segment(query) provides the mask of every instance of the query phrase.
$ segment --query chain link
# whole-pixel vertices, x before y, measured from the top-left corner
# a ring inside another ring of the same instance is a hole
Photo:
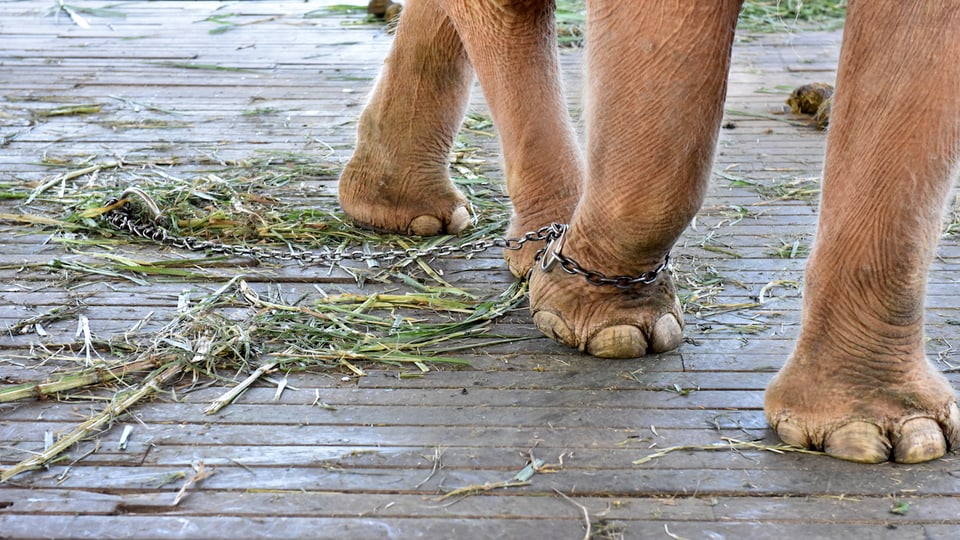
[[[655,269],[636,276],[619,276],[609,277],[600,272],[585,269],[574,260],[560,253],[568,225],[555,223],[524,234],[517,238],[500,238],[475,240],[457,245],[442,245],[429,247],[366,252],[362,250],[287,251],[273,248],[222,243],[191,236],[180,236],[155,223],[162,217],[158,207],[146,193],[136,188],[130,188],[118,199],[109,200],[104,208],[112,208],[103,214],[103,218],[116,229],[167,246],[194,251],[206,251],[218,254],[284,261],[297,261],[307,264],[327,263],[338,264],[344,261],[366,262],[371,261],[390,263],[398,260],[449,256],[455,254],[472,254],[484,252],[492,248],[519,250],[528,242],[546,242],[546,246],[536,252],[535,259],[543,271],[549,271],[555,263],[566,273],[581,276],[589,283],[596,286],[611,285],[624,289],[637,285],[648,285],[653,283],[662,272],[669,269],[669,255]],[[145,222],[140,215],[136,214],[128,197],[129,193],[142,198],[151,217],[150,222]]]
[[[550,271],[554,265],[558,264],[563,271],[569,274],[582,276],[589,284],[597,286],[612,285],[618,288],[625,289],[638,285],[649,285],[656,281],[659,275],[670,268],[670,257],[668,253],[664,259],[655,269],[644,272],[636,276],[623,275],[617,276],[608,276],[598,271],[585,269],[573,259],[561,254],[568,226],[555,224],[557,232],[548,242],[547,246],[538,254],[540,268],[545,272]]]
[[[558,225],[545,226],[535,231],[528,232],[518,238],[481,239],[456,245],[442,245],[423,248],[366,252],[362,250],[287,251],[278,249],[216,242],[192,236],[184,236],[173,234],[166,228],[151,222],[145,223],[135,215],[127,199],[110,199],[105,207],[115,207],[104,214],[105,220],[117,229],[167,246],[194,251],[207,251],[219,254],[286,261],[298,261],[308,264],[323,263],[336,264],[346,261],[375,261],[389,263],[398,260],[449,256],[455,254],[472,254],[484,252],[492,248],[501,248],[509,250],[519,250],[528,242],[547,241],[558,233]]]

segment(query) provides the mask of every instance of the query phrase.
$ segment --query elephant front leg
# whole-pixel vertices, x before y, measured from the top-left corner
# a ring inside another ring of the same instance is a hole
[[[786,443],[822,449],[835,457],[862,462],[919,462],[937,458],[960,442],[960,418],[955,391],[924,355],[923,314],[926,276],[940,230],[943,205],[957,170],[960,134],[960,11],[944,2],[908,3],[891,0],[880,2],[850,2],[828,142],[819,225],[813,253],[807,264],[801,332],[794,353],[766,390],[765,409],[770,423]]]
[[[448,176],[449,154],[467,104],[473,73],[460,39],[450,20],[434,0],[409,0],[403,12],[395,40],[370,99],[360,118],[355,152],[340,177],[339,196],[342,209],[360,225],[397,233],[428,235],[459,232],[471,224],[467,201]]]
[[[583,178],[582,160],[569,117],[560,77],[553,0],[439,0],[457,29],[477,74],[501,141],[507,186],[514,212],[506,236],[517,237],[555,222],[568,223],[578,199]],[[518,276],[527,275],[538,247],[527,243],[522,250],[505,252],[511,271]]]
[[[626,2],[597,0],[588,3],[588,100],[587,182],[560,253],[585,268],[611,276],[637,276],[658,268],[701,205],[709,176],[724,101],[731,46],[740,2]],[[622,289],[610,285],[594,286],[554,265],[547,271],[534,271],[530,284],[533,319],[543,332],[565,344],[601,357],[634,357],[672,349],[680,345],[683,317],[669,273],[661,273],[652,284],[638,284]]]

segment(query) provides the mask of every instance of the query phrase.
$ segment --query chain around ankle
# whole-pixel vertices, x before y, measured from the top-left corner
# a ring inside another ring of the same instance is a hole
[[[589,283],[596,286],[611,285],[624,289],[637,285],[649,285],[655,282],[661,273],[670,268],[670,256],[668,252],[663,261],[654,269],[635,276],[623,275],[610,277],[598,271],[583,268],[577,261],[561,253],[564,246],[565,236],[569,226],[564,224],[553,224],[549,232],[548,244],[537,255],[540,269],[544,272],[549,272],[557,263],[563,271],[569,274],[582,276]]]

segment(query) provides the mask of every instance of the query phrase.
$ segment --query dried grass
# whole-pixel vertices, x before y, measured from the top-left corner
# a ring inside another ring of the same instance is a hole
[[[237,377],[244,379],[207,409],[212,414],[235,399],[249,386],[273,371],[336,370],[362,377],[373,363],[423,372],[466,363],[457,351],[527,339],[494,334],[491,323],[525,300],[525,286],[517,281],[502,293],[484,297],[451,285],[426,261],[406,260],[376,268],[349,267],[361,286],[360,291],[319,291],[320,298],[287,301],[278,296],[263,297],[242,278],[243,266],[215,292],[198,301],[184,298],[176,320],[157,332],[132,331],[108,343],[97,341],[84,322],[81,308],[56,310],[17,322],[8,331],[29,332],[42,323],[77,315],[84,343],[79,358],[57,357],[81,366],[46,382],[12,385],[0,389],[0,402],[40,398],[68,399],[92,390],[110,395],[108,405],[40,453],[3,472],[3,480],[52,461],[73,444],[98,432],[139,402],[184,376],[197,380],[203,377],[234,384]],[[461,148],[453,164],[477,215],[477,225],[468,236],[418,239],[357,229],[340,213],[328,188],[339,165],[293,154],[270,154],[239,162],[191,161],[171,170],[168,163],[83,157],[48,157],[49,165],[59,171],[35,184],[13,182],[4,186],[11,198],[22,200],[23,213],[2,218],[53,233],[51,239],[74,252],[42,263],[19,264],[16,268],[43,268],[65,273],[71,279],[121,280],[148,287],[153,279],[184,281],[212,279],[205,269],[223,262],[223,257],[130,257],[115,249],[142,239],[121,237],[98,218],[104,211],[104,202],[130,184],[137,185],[164,209],[164,219],[174,233],[230,243],[297,249],[334,250],[357,245],[389,249],[420,248],[502,234],[510,212],[498,186],[476,173],[470,149]],[[411,291],[381,290],[364,292],[361,285],[372,282]]]
[[[691,452],[704,451],[724,451],[749,449],[767,451],[780,454],[787,453],[799,453],[817,455],[826,455],[822,452],[783,444],[771,445],[756,441],[743,441],[727,437],[721,437],[723,443],[708,445],[683,445],[664,448],[632,462],[633,465],[643,465],[674,452],[681,451]]]

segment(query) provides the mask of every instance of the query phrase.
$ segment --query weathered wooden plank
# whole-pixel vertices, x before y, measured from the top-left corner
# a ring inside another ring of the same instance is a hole
[[[864,467],[814,456],[756,451],[672,452],[637,466],[632,462],[670,445],[722,444],[722,435],[774,443],[760,410],[763,386],[790,352],[799,320],[799,293],[793,287],[775,287],[776,299],[755,308],[715,314],[708,305],[687,318],[687,341],[678,352],[643,360],[612,362],[588,358],[541,338],[459,352],[472,366],[399,378],[400,368],[368,367],[368,376],[341,381],[339,372],[292,373],[281,400],[268,382],[251,389],[216,416],[203,415],[203,407],[226,390],[223,383],[190,392],[191,381],[176,385],[175,398],[142,404],[106,431],[70,450],[69,459],[14,480],[24,486],[0,485],[0,536],[149,537],[163,536],[458,537],[583,537],[581,510],[555,494],[553,487],[578,497],[596,523],[629,537],[930,537],[952,538],[959,527],[954,455],[929,465]],[[65,17],[44,16],[52,5],[38,1],[0,3],[5,55],[0,67],[1,174],[28,189],[71,169],[40,166],[41,157],[125,156],[128,161],[170,161],[164,171],[186,179],[217,166],[211,158],[242,160],[268,152],[327,153],[334,171],[350,156],[358,112],[391,40],[376,27],[341,27],[342,17],[302,19],[318,2],[142,2],[117,5],[126,18],[88,16],[93,28],[82,29]],[[800,281],[805,261],[771,256],[782,240],[809,245],[816,222],[815,201],[770,201],[748,186],[734,186],[725,174],[769,187],[797,178],[819,178],[825,134],[787,123],[790,115],[760,118],[737,113],[778,115],[785,96],[766,89],[832,78],[840,34],[796,32],[736,43],[725,119],[737,127],[723,130],[706,207],[674,252],[680,273],[715,271],[725,282],[714,303],[749,303],[774,280]],[[171,318],[181,291],[202,297],[239,272],[217,266],[191,282],[147,277],[148,286],[75,274],[68,290],[64,273],[8,267],[0,272],[0,328],[83,296],[92,331],[102,340],[115,339],[152,311],[141,340]],[[0,405],[0,462],[6,466],[43,447],[44,431],[57,436],[102,406],[97,402],[27,402]],[[0,334],[0,381],[40,380],[79,364],[66,358],[82,348],[75,318],[45,325],[51,336]],[[950,366],[960,313],[956,297],[957,236],[945,240],[932,274],[927,332],[930,353],[956,386],[960,373]],[[288,299],[311,294],[313,285],[356,291],[348,275],[265,264],[240,269],[260,294],[278,286]],[[552,462],[564,454],[564,471],[534,476],[528,488],[467,498],[450,506],[432,500],[440,490],[509,478],[526,463],[531,446],[538,457]],[[513,281],[497,252],[474,258],[430,262],[459,287],[490,295]],[[42,262],[54,258],[92,262],[92,255],[71,253],[42,233],[23,235],[24,225],[0,222],[3,263]],[[263,191],[290,206],[332,207],[336,176],[303,179],[310,194],[264,187]],[[581,128],[582,51],[561,52],[572,112]],[[218,469],[175,508],[168,506],[183,478],[159,487],[168,474],[189,474],[198,460]],[[530,338],[538,336],[524,307],[492,327],[496,334]],[[35,118],[31,114],[57,105],[103,101],[100,115]],[[32,206],[0,200],[0,213],[26,212],[57,218],[66,214],[42,196]],[[137,243],[117,246],[117,253],[153,260],[192,256]],[[212,36],[209,15],[232,12],[234,22],[277,17]],[[501,183],[495,138],[479,138],[486,175]],[[137,175],[127,169],[74,180],[72,190],[92,181],[120,187]],[[167,61],[253,68],[246,72],[187,69],[160,64]],[[128,120],[183,121],[169,130],[129,129]],[[741,206],[756,214],[731,227],[723,211]],[[135,427],[126,450],[117,449],[121,422]],[[699,244],[724,246],[745,258],[704,250]],[[481,91],[471,98],[473,110],[486,114]],[[897,500],[909,503],[907,514],[890,513]],[[436,452],[442,452],[442,468],[431,478]],[[337,410],[311,406],[318,396]],[[243,114],[269,106],[276,114]],[[150,111],[144,103],[183,114]]]
[[[621,521],[629,530],[641,520],[671,521],[676,520],[707,522],[765,522],[821,524],[861,523],[870,520],[897,526],[913,524],[957,524],[957,501],[950,499],[935,499],[907,496],[896,499],[909,506],[904,515],[891,514],[894,502],[891,498],[834,499],[816,498],[753,498],[746,500],[727,497],[658,499],[628,498],[602,499],[576,496],[573,500],[587,508],[591,515],[602,516],[605,521]],[[202,516],[208,507],[218,508],[230,515],[256,515],[269,506],[276,517],[304,515],[331,517],[346,517],[356,515],[359,509],[366,508],[365,514],[380,517],[456,517],[469,518],[482,515],[511,519],[527,517],[569,519],[572,506],[558,497],[523,498],[506,495],[467,497],[452,505],[437,504],[422,496],[397,494],[364,494],[358,497],[344,493],[288,492],[254,493],[206,492],[201,497],[187,498],[182,505],[182,513]],[[126,514],[154,512],[161,514],[171,498],[168,493],[129,494],[121,496],[94,494],[65,494],[57,490],[10,490],[14,504],[8,509],[35,515],[75,512],[81,509],[87,513],[108,514],[112,510]],[[28,499],[27,504],[17,506],[14,498]],[[197,504],[198,498],[205,504]]]
[[[471,387],[466,394],[462,388],[433,389],[411,388],[401,390],[353,388],[331,388],[318,385],[323,401],[333,406],[347,408],[356,405],[402,406],[408,403],[436,407],[552,407],[563,404],[569,407],[566,414],[575,418],[580,409],[618,407],[645,409],[686,409],[701,408],[710,409],[725,408],[737,405],[739,410],[761,409],[760,390],[702,390],[680,393],[662,389],[655,390],[633,389],[545,390]],[[280,403],[312,403],[316,398],[312,392],[285,393]],[[203,403],[211,401],[223,393],[223,388],[197,390],[191,394],[191,399]],[[316,423],[323,423],[328,416],[321,410],[315,408],[307,415]],[[260,399],[266,400],[265,395],[273,395],[276,390],[265,388],[250,388],[246,394],[261,394]],[[13,424],[0,428],[4,434]]]
[[[643,518],[664,521],[683,520],[705,522],[762,521],[767,522],[825,524],[853,523],[870,519],[899,526],[913,524],[957,524],[957,501],[948,499],[943,500],[907,496],[898,498],[910,508],[903,516],[890,513],[894,501],[889,498],[836,499],[816,498],[753,498],[746,500],[727,497],[649,498],[601,498],[575,497],[571,499],[606,521],[622,521],[628,528]],[[304,492],[256,493],[206,492],[200,497],[187,497],[180,507],[186,515],[203,515],[208,507],[216,507],[229,516],[256,515],[269,505],[275,516],[351,517],[360,513],[381,518],[427,517],[468,518],[484,515],[512,519],[531,517],[569,519],[573,505],[558,496],[532,499],[507,495],[479,495],[461,499],[455,504],[438,504],[418,495],[390,494],[365,494],[358,497],[344,493]],[[87,513],[162,514],[172,512],[169,493],[133,493],[121,495],[108,495],[47,489],[10,489],[7,493],[12,504],[6,512],[54,515],[82,510]],[[196,504],[199,498],[206,504]]]
[[[587,367],[553,366],[549,369],[522,371],[512,370],[505,366],[500,369],[433,371],[420,377],[413,376],[397,377],[397,372],[371,368],[353,384],[362,389],[384,389],[390,391],[401,391],[413,389],[442,391],[453,390],[464,396],[475,394],[477,390],[541,390],[545,391],[588,390],[613,393],[621,391],[630,392],[665,392],[665,399],[682,409],[685,399],[698,392],[715,391],[742,391],[763,390],[776,370],[772,367],[724,371],[706,368],[699,371],[693,369],[677,370],[675,365],[668,362],[665,366],[655,362],[639,363],[597,362]],[[315,374],[293,374],[283,376],[288,382],[293,400],[285,403],[302,403],[295,398],[299,394],[304,402],[314,403],[313,387],[333,386],[333,382],[320,386],[324,381]],[[273,405],[277,402],[271,394],[271,388],[252,389],[237,402],[252,405]],[[174,410],[192,403],[202,403],[206,397],[193,392],[184,396],[179,404],[165,403],[161,408]],[[948,380],[960,382],[960,372],[945,373]],[[688,408],[697,409],[701,406],[691,399],[692,403]],[[491,406],[503,405],[495,402],[487,402]],[[563,401],[554,406],[565,407]],[[432,402],[422,402],[423,407]],[[423,420],[428,423],[439,420]]]
[[[646,468],[633,470],[563,470],[549,474],[535,475],[529,485],[510,489],[520,494],[553,493],[554,489],[582,496],[607,496],[614,494],[642,497],[688,496],[695,492],[700,496],[727,495],[734,491],[742,496],[795,497],[829,495],[851,497],[876,494],[901,494],[904,485],[915,486],[927,496],[951,497],[955,490],[955,479],[943,471],[924,468],[906,469],[890,475],[876,474],[866,477],[853,468],[847,471],[807,469],[799,470],[707,470]],[[448,468],[430,478],[430,466],[423,469],[314,467],[278,467],[263,469],[223,465],[202,482],[204,490],[230,490],[240,486],[249,491],[290,490],[352,491],[362,493],[420,493],[428,496],[463,487],[510,480],[522,467],[522,463],[515,468],[489,470]],[[31,473],[18,478],[18,484],[31,487],[88,489],[139,490],[169,483],[165,488],[173,497],[181,482],[178,474],[193,470],[189,467],[144,467],[75,467],[64,477]]]
[[[276,538],[307,537],[320,539],[363,538],[455,537],[469,540],[487,538],[549,537],[560,540],[583,538],[584,528],[575,515],[562,522],[541,520],[439,519],[320,518],[288,517],[281,520],[203,516],[188,520],[174,517],[58,516],[52,518],[39,516],[25,516],[12,519],[0,515],[0,524],[15,537],[29,536],[39,530],[56,537],[89,538],[176,538],[180,537],[235,538],[240,535],[246,538]],[[843,535],[868,540],[907,540],[950,539],[956,531],[948,525],[849,524],[845,525],[798,523],[787,524],[744,522],[733,523],[666,521],[651,523],[624,523],[614,521],[602,524],[610,531],[640,538],[657,537],[666,534],[683,538],[696,538],[703,533],[712,537],[805,538],[812,540],[833,540],[840,530]]]
[[[625,424],[636,426],[655,426],[656,430],[682,428],[703,428],[714,425],[737,428],[762,429],[767,426],[761,411],[702,409],[695,404],[687,408],[657,409],[613,406],[573,407],[559,402],[553,405],[528,406],[502,405],[483,403],[455,406],[421,405],[417,407],[399,407],[392,405],[345,406],[329,402],[325,396],[323,401],[334,409],[317,416],[317,407],[309,403],[298,405],[269,403],[257,405],[243,403],[230,405],[214,416],[205,416],[203,411],[209,403],[146,405],[138,408],[137,417],[141,422],[161,424],[176,422],[187,423],[208,423],[212,421],[225,425],[238,424],[284,426],[318,423],[333,426],[347,426],[360,424],[406,426],[545,426],[580,422],[602,428],[622,429]],[[78,412],[74,408],[32,407],[4,414],[6,422],[22,422],[25,429],[32,430],[37,417],[41,415],[45,422],[69,422],[76,421]]]
[[[799,306],[792,299],[790,304],[771,302],[763,310],[743,309],[733,313],[713,314],[708,311],[687,316],[686,343],[680,353],[695,354],[687,359],[690,366],[713,361],[699,356],[712,353],[750,356],[757,354],[787,354],[798,332]],[[175,305],[137,306],[120,306],[92,302],[81,311],[98,336],[120,335],[131,332],[135,325],[147,326],[131,339],[142,340],[145,332],[155,331],[175,313]],[[487,355],[494,352],[528,355],[539,349],[566,357],[565,349],[551,346],[534,327],[527,307],[522,307],[490,328],[487,338],[523,338],[523,342],[492,344],[476,343]],[[51,346],[67,345],[78,342],[75,335],[77,315],[63,320],[44,324],[43,329],[49,334],[39,339],[32,328],[21,334],[5,336],[0,342],[0,347],[21,346],[40,341]],[[951,297],[930,298],[927,307],[933,311],[928,318],[926,335],[933,340],[954,336],[960,313],[951,303]],[[0,327],[9,327],[48,311],[51,307],[9,306],[0,311]],[[424,320],[438,321],[437,315],[407,311],[406,316],[418,316]],[[254,311],[237,309],[233,316],[244,317],[253,315]],[[595,365],[598,360],[585,358],[574,353],[584,365]],[[742,370],[756,370],[759,366],[748,359]],[[757,340],[769,340],[768,349],[757,348]],[[53,307],[73,304],[69,302],[48,304]],[[929,350],[936,351],[941,349],[932,342]],[[468,346],[468,339],[456,343]],[[637,362],[626,361],[622,365],[632,365]]]
[[[124,500],[121,496],[81,490],[56,490],[24,489],[6,486],[0,489],[0,517],[8,517],[19,514],[37,515],[46,514],[75,513],[104,514],[116,512],[117,506]]]
[[[696,278],[702,276],[719,280],[725,285],[724,294],[737,294],[756,286],[763,286],[775,280],[788,281],[775,289],[773,293],[789,290],[802,278],[802,269],[806,262],[803,258],[788,258],[776,259],[769,257],[743,258],[721,257],[707,251],[697,251],[698,248],[679,248],[674,257],[681,288],[687,286],[686,277]],[[341,278],[339,267],[334,267],[332,277],[328,265],[303,266],[293,263],[279,265],[271,261],[258,262],[245,258],[224,258],[197,252],[172,251],[164,248],[160,250],[148,243],[142,243],[142,248],[135,251],[120,249],[115,252],[136,261],[163,261],[168,264],[182,259],[181,269],[198,272],[220,272],[211,277],[223,276],[232,277],[235,273],[225,272],[223,267],[230,266],[237,267],[250,274],[250,281],[290,281],[292,272],[306,276],[317,282]],[[427,259],[428,263],[442,273],[458,275],[458,283],[464,283],[467,287],[478,282],[511,282],[515,279],[507,272],[500,249],[494,249],[481,256],[467,257],[458,255],[437,259]],[[0,276],[9,276],[14,283],[25,282],[35,279],[34,272],[25,272],[25,265],[32,264],[41,272],[50,261],[81,261],[90,264],[103,264],[95,256],[58,253],[58,247],[49,245],[49,236],[45,236],[43,241],[20,243],[11,243],[11,257],[5,268],[0,270]],[[958,278],[952,270],[960,260],[960,245],[945,242],[939,249],[940,258],[931,267],[929,296],[950,296]],[[344,266],[357,270],[369,270],[364,266],[346,262]],[[164,277],[143,276],[163,286]],[[7,287],[23,289],[24,285]],[[53,269],[47,269],[47,273],[54,273]]]
[[[493,335],[526,338],[520,342],[491,345],[477,344],[475,349],[447,355],[468,360],[476,370],[531,370],[535,372],[574,368],[593,369],[614,365],[625,374],[638,370],[647,371],[770,371],[778,368],[793,349],[797,327],[793,324],[784,331],[772,331],[758,335],[745,335],[734,330],[704,334],[695,325],[686,330],[686,343],[677,351],[650,358],[612,361],[585,357],[577,352],[561,346],[543,337],[533,326],[528,318],[516,326],[494,326]],[[76,320],[43,326],[51,336],[39,340],[34,333],[0,339],[0,349],[23,347],[24,351],[33,344],[41,343],[49,349],[65,348],[64,355],[68,357],[71,350],[79,350],[83,345],[82,339],[76,336]],[[956,313],[941,327],[927,327],[927,334],[931,341],[927,352],[946,361],[941,368],[956,371],[949,363],[951,356],[956,354],[949,342],[956,336]],[[129,331],[139,319],[133,319],[117,325],[109,325],[94,319],[93,328],[98,336],[108,331],[120,334]],[[150,332],[160,329],[163,313],[159,312],[143,330]],[[37,362],[46,358],[47,354],[35,353],[22,356],[24,363]],[[108,355],[108,346],[95,344],[94,349]],[[503,358],[491,358],[486,355],[503,355]],[[458,344],[470,346],[469,340]],[[145,337],[131,337],[140,340]]]
[[[245,445],[157,444],[152,438],[137,443],[142,434],[136,429],[125,451],[116,450],[114,444],[119,437],[104,437],[99,443],[83,443],[70,453],[71,459],[49,466],[51,474],[66,476],[79,467],[108,466],[128,466],[189,467],[201,460],[208,466],[238,466],[263,471],[278,467],[325,467],[339,469],[391,468],[400,470],[415,469],[422,471],[425,479],[435,467],[455,469],[522,469],[531,452],[530,448],[492,448],[484,446],[344,446],[291,444],[263,445]],[[533,448],[533,455],[553,465],[563,461],[564,470],[586,472],[600,469],[637,470],[645,469],[736,470],[763,468],[795,471],[810,468],[824,470],[851,471],[853,465],[811,457],[743,449],[729,449],[726,442],[719,440],[709,444],[719,447],[714,451],[673,451],[639,466],[632,463],[660,451],[655,437],[649,429],[646,434],[638,433],[614,446],[575,449]],[[31,443],[25,442],[9,446],[0,453],[0,460],[11,463],[31,451]]]
[[[145,539],[168,538],[287,538],[296,537],[322,539],[363,538],[403,538],[420,537],[437,538],[452,537],[468,539],[516,537],[538,537],[542,535],[560,540],[583,538],[583,530],[574,509],[569,520],[547,521],[541,519],[515,520],[418,518],[396,519],[382,519],[373,517],[319,518],[300,516],[277,519],[269,517],[198,516],[188,519],[176,516],[86,516],[57,515],[53,517],[31,516],[7,516],[0,514],[0,527],[12,537],[32,537],[38,530],[51,537],[107,539],[112,538]]]
[[[761,287],[776,279],[789,281],[773,291],[779,292],[802,279],[802,268],[806,261],[801,258],[772,259],[770,255],[774,249],[783,247],[779,240],[772,240],[767,246],[736,248],[744,257],[734,258],[695,248],[682,248],[675,255],[675,267],[680,278],[680,286],[685,286],[687,277],[695,279],[700,276],[719,280],[726,285],[724,294],[744,293],[744,287],[757,287],[756,291],[747,290],[756,294]],[[269,281],[344,281],[345,274],[336,266],[332,268],[325,264],[305,266],[294,263],[279,264],[268,260],[259,263],[251,259],[225,259],[214,256],[205,264],[203,252],[155,251],[153,246],[145,243],[143,251],[119,253],[135,261],[163,261],[168,264],[178,260],[184,261],[180,268],[197,274],[207,279],[228,279],[237,273],[223,267],[231,264],[251,275],[250,280],[256,281],[258,274]],[[0,271],[0,276],[15,278],[22,282],[41,279],[36,276],[48,277],[50,273],[58,274],[61,270],[48,267],[52,261],[70,262],[77,261],[97,265],[105,262],[90,255],[71,255],[59,254],[51,247],[27,246],[20,253],[12,254],[8,265]],[[492,271],[499,281],[513,281],[500,256],[502,251],[495,249],[482,257],[451,256],[440,259],[426,259],[429,264],[443,274],[463,274],[465,283],[489,281],[483,273]],[[938,249],[942,260],[933,266],[928,297],[950,296],[958,278],[949,270],[960,260],[960,245],[945,244]],[[354,263],[346,263],[342,266],[371,273],[366,266]],[[172,280],[161,276],[144,276],[149,280],[161,283]],[[28,265],[35,267],[38,272],[23,272]],[[77,277],[83,277],[82,271],[74,271]]]

